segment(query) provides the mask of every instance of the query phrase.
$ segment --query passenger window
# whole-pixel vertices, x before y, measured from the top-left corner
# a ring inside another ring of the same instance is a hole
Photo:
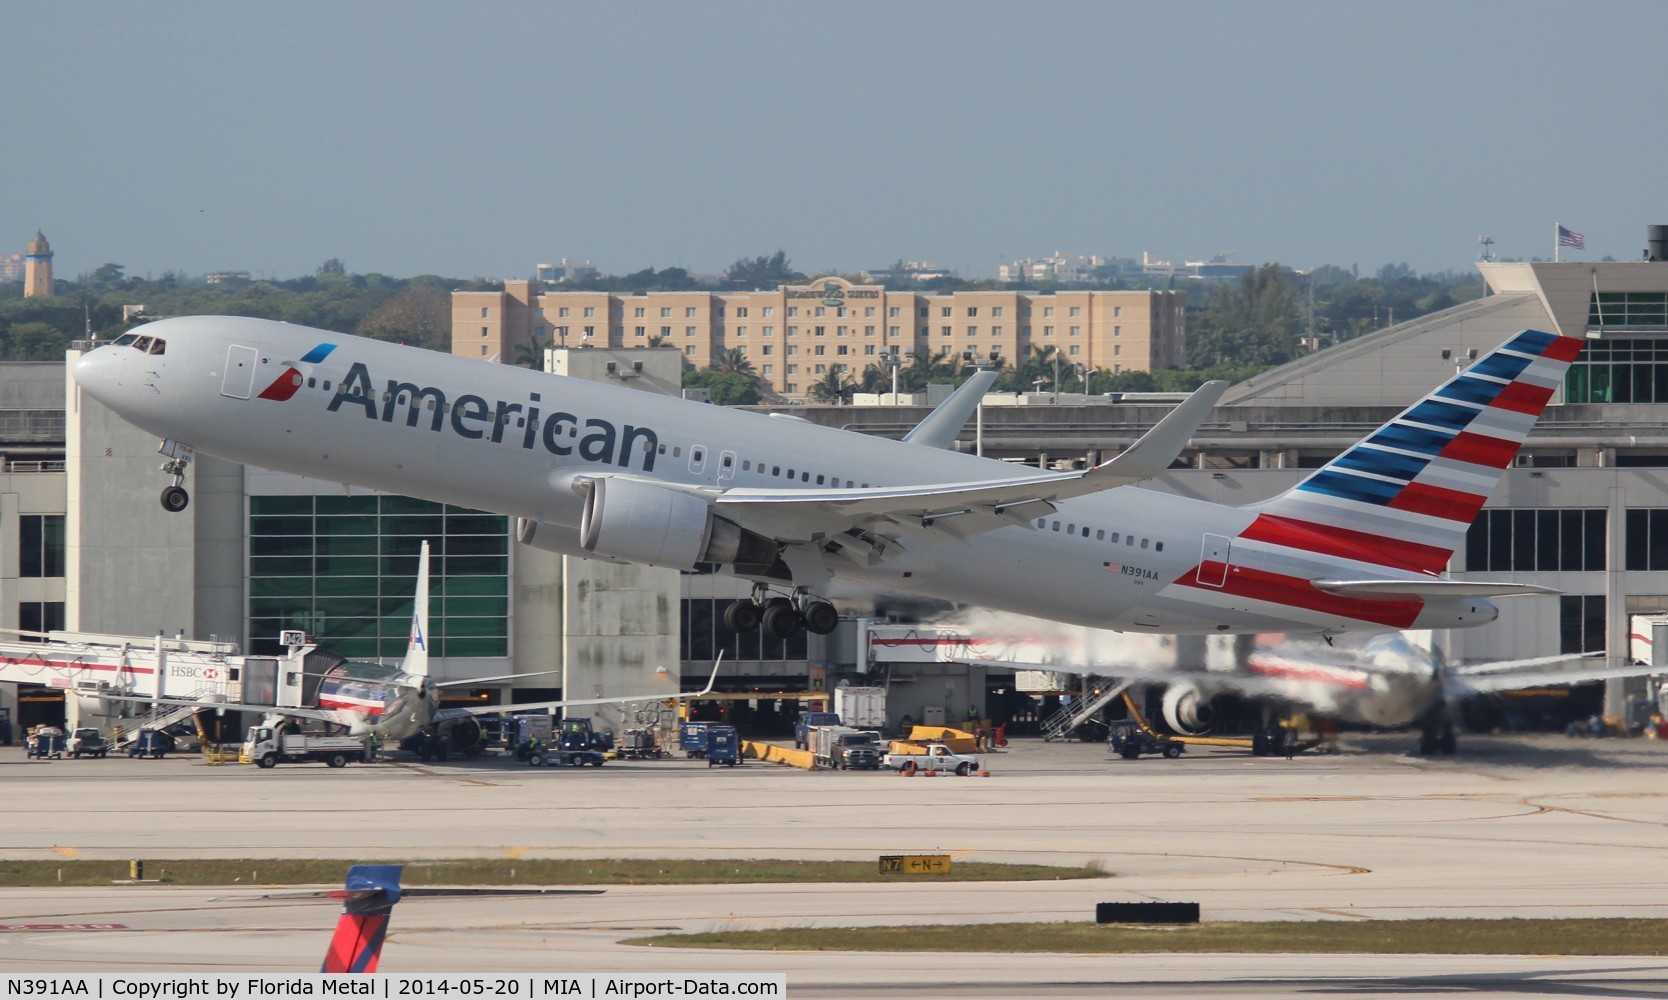
[[[1163,552],[1164,543],[1161,541],[1157,541],[1154,546],[1155,551]]]
[[[1074,523],[1068,523],[1066,529],[1067,533],[1076,534],[1076,527]]]
[[[818,474],[816,478],[816,484],[820,486],[824,485],[825,479],[824,474]]]
[[[1116,532],[1113,532],[1110,537],[1110,542],[1114,544],[1118,543],[1120,539],[1120,533]]]
[[[1097,529],[1096,534],[1096,540],[1105,540],[1105,533],[1104,529]]]
[[[1082,537],[1087,538],[1090,536],[1090,529],[1088,526],[1084,526],[1081,531]]]
[[[775,477],[780,477],[781,473],[781,466],[772,466],[771,475]]]
[[[330,391],[332,384],[330,380],[324,380],[322,387],[324,391]]]
[[[310,389],[315,388],[317,383],[316,377],[309,377],[307,381],[307,387]],[[430,398],[430,409],[432,409],[433,400]]]
[[[1128,536],[1125,542],[1127,546],[1134,546],[1135,542],[1134,536]]]
[[[1141,539],[1140,547],[1144,550],[1149,547],[1149,540],[1145,538]]]
[[[1058,532],[1061,528],[1061,522],[1055,520],[1052,525],[1052,530]]]
[[[673,458],[681,457],[681,446],[674,446],[672,452]]]
[[[1039,519],[1036,526],[1039,528],[1046,528],[1046,519]]]
[[[750,460],[743,460],[742,467],[742,471],[751,471],[752,464]]]
[[[806,483],[810,483],[810,474],[808,471],[801,473],[801,481]]]
[[[795,470],[789,468],[786,475],[788,479],[793,479],[795,476]]]

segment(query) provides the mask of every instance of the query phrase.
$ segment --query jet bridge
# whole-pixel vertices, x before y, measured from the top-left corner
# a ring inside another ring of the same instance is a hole
[[[165,704],[164,700],[305,707],[307,691],[317,688],[316,678],[309,687],[305,661],[316,649],[301,633],[285,633],[286,654],[279,657],[244,656],[235,643],[155,636],[142,637],[54,631],[32,640],[33,633],[14,633],[0,642],[0,683],[29,684],[65,691],[66,727],[91,726],[132,730],[169,725],[190,716],[196,707]]]

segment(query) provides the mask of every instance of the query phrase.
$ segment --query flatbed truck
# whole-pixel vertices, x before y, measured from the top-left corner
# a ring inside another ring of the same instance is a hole
[[[315,762],[324,763],[333,768],[345,767],[349,761],[364,759],[364,742],[362,738],[343,736],[319,736],[303,734],[279,733],[272,727],[257,726],[250,729],[241,750],[240,761],[255,764],[264,769],[270,769],[281,763],[298,763]]]

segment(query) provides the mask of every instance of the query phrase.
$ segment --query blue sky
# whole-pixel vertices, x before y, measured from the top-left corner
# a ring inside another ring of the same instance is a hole
[[[1586,234],[1586,258],[1637,259],[1647,223],[1667,223],[1668,132],[1662,55],[1668,4],[1650,2],[884,3],[702,3],[166,2],[60,2],[9,5],[0,34],[0,125],[6,138],[0,198],[0,248],[20,251],[38,227],[51,239],[62,277],[116,261],[135,273],[235,269],[291,278],[339,256],[352,271],[477,277],[528,276],[537,261],[587,257],[608,273],[677,265],[702,273],[782,247],[800,269],[880,267],[904,256],[990,278],[1003,260],[1055,252],[1195,259],[1221,252],[1299,267],[1405,262],[1422,272],[1470,265],[1486,232],[1501,257],[1550,256],[1555,221]]]

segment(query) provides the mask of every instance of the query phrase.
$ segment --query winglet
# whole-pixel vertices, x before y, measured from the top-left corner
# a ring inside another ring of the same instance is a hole
[[[400,881],[403,865],[356,865],[350,868],[347,878],[343,909],[320,971],[326,973],[375,973],[385,937],[391,910],[401,897]]]
[[[1214,408],[1231,383],[1224,380],[1212,380],[1204,383],[1185,400],[1163,418],[1127,450],[1092,470],[1085,478],[1091,479],[1109,475],[1136,481],[1150,478],[1167,470],[1176,459]]]
[[[933,410],[914,428],[901,439],[905,442],[943,449],[952,447],[957,437],[997,376],[996,370],[986,368],[976,372]]]

